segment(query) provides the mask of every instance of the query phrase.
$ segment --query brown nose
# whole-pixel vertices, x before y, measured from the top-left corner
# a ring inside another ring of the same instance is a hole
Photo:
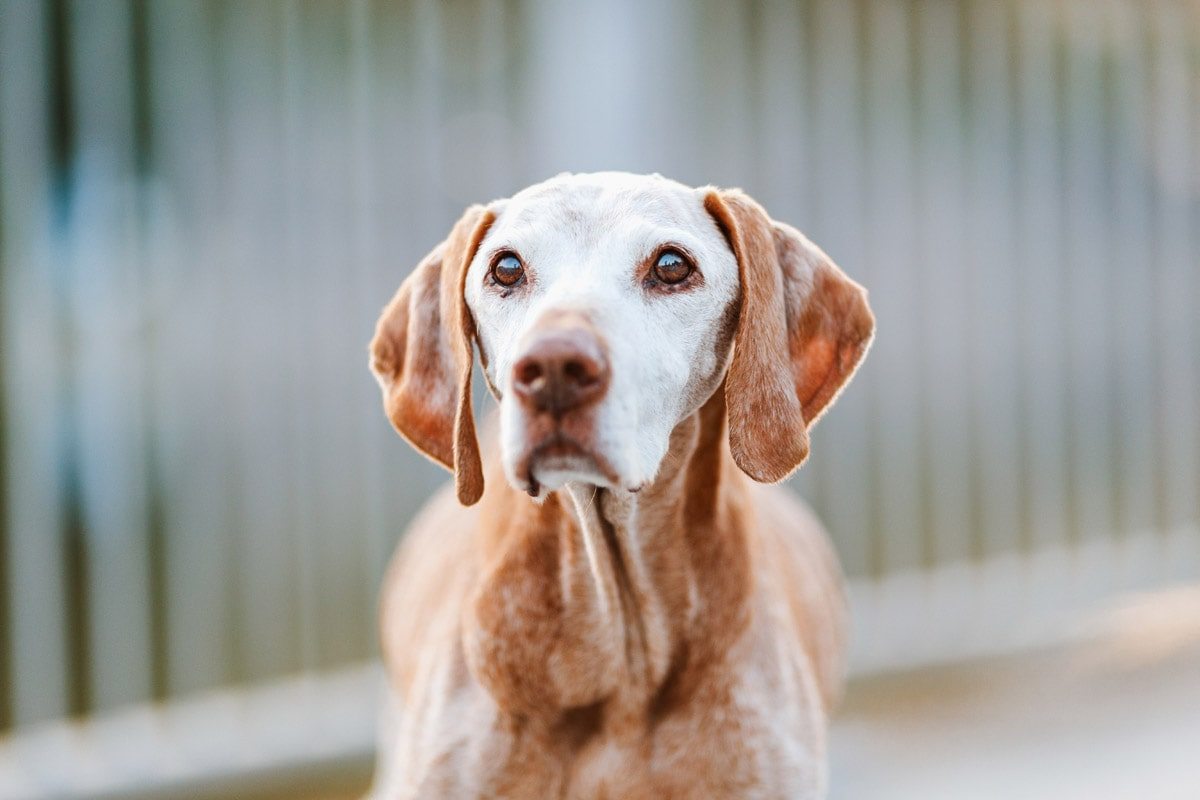
[[[537,336],[514,366],[513,383],[514,391],[523,404],[532,411],[552,414],[557,417],[595,402],[601,398],[607,389],[609,381],[609,367],[603,348],[595,335],[585,327],[573,327],[551,329]]]

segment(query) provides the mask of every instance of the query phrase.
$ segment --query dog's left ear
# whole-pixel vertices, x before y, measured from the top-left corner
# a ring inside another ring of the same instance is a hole
[[[471,378],[473,360],[474,322],[465,302],[464,289],[467,269],[495,216],[483,206],[471,206],[460,218],[445,241],[433,249],[406,279],[379,318],[371,345],[371,368],[382,388],[385,411],[396,430],[422,453],[454,473],[458,500],[467,506],[476,503],[483,494],[483,474],[472,409]]]
[[[774,483],[786,478],[806,459],[809,449],[808,432],[845,386],[866,354],[874,333],[874,320],[864,289],[846,276],[822,251],[794,228],[772,220],[754,200],[739,190],[709,190],[704,205],[724,233],[737,259],[741,286],[741,303],[726,387],[731,452],[738,466],[756,481]]]

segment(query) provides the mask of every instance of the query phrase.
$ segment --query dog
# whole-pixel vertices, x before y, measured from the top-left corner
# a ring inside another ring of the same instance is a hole
[[[388,418],[405,440],[454,475],[454,486],[433,498],[413,523],[384,579],[381,643],[389,691],[372,798],[554,798],[628,800],[659,798],[818,798],[825,794],[827,721],[842,681],[846,616],[840,567],[816,518],[779,486],[808,457],[810,429],[831,405],[864,358],[875,331],[865,292],[812,243],[740,191],[688,187],[659,175],[563,174],[486,206],[473,205],[400,287],[378,321],[369,352]],[[499,410],[481,451],[471,402],[474,353]]]

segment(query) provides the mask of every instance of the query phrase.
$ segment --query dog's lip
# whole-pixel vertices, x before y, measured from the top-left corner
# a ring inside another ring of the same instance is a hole
[[[530,448],[526,460],[526,472],[531,483],[536,483],[533,474],[535,468],[548,461],[558,459],[569,460],[582,459],[599,469],[601,459],[591,450],[572,438],[556,431]]]
[[[540,490],[540,484],[534,474],[535,467],[551,459],[580,459],[585,461],[613,486],[621,486],[621,481],[607,460],[593,449],[585,446],[560,430],[556,430],[528,448],[523,459],[524,467],[521,471],[526,483],[526,491],[532,496],[537,496]]]
[[[579,456],[592,458],[590,451],[574,440],[558,432],[552,435],[534,447],[531,453],[531,461],[547,457],[560,456]]]

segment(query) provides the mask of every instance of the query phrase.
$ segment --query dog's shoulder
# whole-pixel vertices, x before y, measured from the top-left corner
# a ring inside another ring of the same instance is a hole
[[[432,647],[434,642],[457,636],[461,607],[478,574],[478,509],[458,504],[452,486],[448,485],[436,493],[409,526],[392,559],[384,578],[380,594],[381,646],[394,685],[403,691],[407,687],[419,652],[414,652],[414,643],[422,643],[421,648]]]
[[[826,531],[812,510],[793,493],[779,486],[753,485],[751,489],[756,516],[753,544],[754,572],[769,604],[786,610],[791,629],[796,631],[810,663],[826,709],[830,710],[840,696],[848,616],[840,566]]]

